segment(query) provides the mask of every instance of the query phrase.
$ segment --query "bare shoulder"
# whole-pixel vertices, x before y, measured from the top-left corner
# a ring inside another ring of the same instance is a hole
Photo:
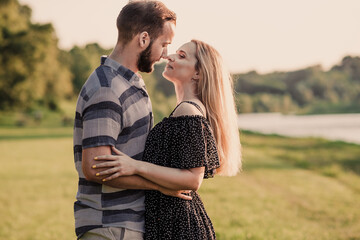
[[[174,117],[183,116],[189,116],[196,115],[203,116],[203,115],[199,110],[197,107],[192,104],[185,102],[181,104],[180,104],[178,108],[174,111],[173,115]],[[199,105],[203,112],[205,112],[205,108],[201,102],[199,101],[194,102],[198,105]]]

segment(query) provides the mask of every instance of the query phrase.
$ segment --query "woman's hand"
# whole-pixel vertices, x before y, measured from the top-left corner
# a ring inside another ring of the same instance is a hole
[[[112,151],[116,153],[118,155],[104,155],[95,157],[94,160],[99,161],[107,161],[105,162],[99,163],[92,166],[92,168],[107,168],[106,170],[96,173],[96,176],[99,176],[110,175],[105,178],[102,179],[102,181],[107,181],[111,180],[120,176],[128,176],[136,174],[137,168],[139,161],[133,159],[120,151],[114,147],[112,147]]]

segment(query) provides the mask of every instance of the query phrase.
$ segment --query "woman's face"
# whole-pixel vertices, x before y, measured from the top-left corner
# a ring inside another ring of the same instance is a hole
[[[164,69],[163,76],[167,79],[174,82],[174,81],[179,82],[177,81],[184,82],[190,81],[194,78],[197,78],[197,70],[196,72],[195,67],[197,60],[195,56],[196,52],[196,44],[192,42],[188,42],[181,46],[176,52],[176,54],[169,55],[167,58],[169,62]]]

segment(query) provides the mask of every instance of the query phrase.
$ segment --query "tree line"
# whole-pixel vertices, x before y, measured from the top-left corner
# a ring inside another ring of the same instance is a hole
[[[233,76],[235,80],[234,86],[236,93],[237,104],[239,112],[280,112],[289,113],[293,112],[300,113],[325,113],[360,112],[360,57],[345,56],[339,64],[334,66],[329,71],[324,71],[320,65],[313,66],[295,71],[287,72],[277,72],[261,75],[254,71],[243,74],[236,74]]]
[[[41,106],[53,110],[57,110],[59,101],[76,99],[83,84],[91,73],[99,64],[101,55],[109,54],[112,49],[105,49],[95,42],[82,47],[76,46],[67,51],[59,48],[55,28],[50,24],[39,24],[31,22],[31,10],[27,5],[22,5],[16,0],[0,0],[0,99],[0,111],[7,111],[12,110],[19,111],[30,110],[37,106]],[[320,66],[314,66],[290,72],[275,72],[267,74],[260,74],[255,71],[251,71],[247,73],[233,74],[236,103],[238,112],[242,113],[257,112],[312,113],[347,112],[360,112],[360,58],[355,56],[345,56],[339,64],[326,71]],[[174,90],[172,84],[165,80],[161,75],[165,63],[155,65],[155,71],[150,74],[143,74],[149,93],[152,99],[155,116],[159,118],[166,116],[176,102]]]

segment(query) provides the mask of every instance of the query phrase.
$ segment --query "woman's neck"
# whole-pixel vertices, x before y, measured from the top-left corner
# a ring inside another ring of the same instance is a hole
[[[195,84],[190,83],[188,84],[174,83],[177,100],[177,104],[178,104],[183,101],[198,99],[197,98],[195,94]]]

